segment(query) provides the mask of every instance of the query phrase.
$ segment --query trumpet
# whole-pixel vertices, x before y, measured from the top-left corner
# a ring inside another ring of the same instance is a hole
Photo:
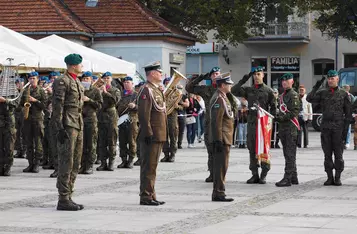
[[[23,113],[24,115],[24,119],[27,120],[29,115],[29,112],[31,105],[30,101],[29,103],[30,91],[30,87],[29,85],[25,92],[24,96],[25,96]]]
[[[98,88],[103,87],[101,86],[105,85],[105,82],[100,78],[98,78],[92,85],[93,87]]]

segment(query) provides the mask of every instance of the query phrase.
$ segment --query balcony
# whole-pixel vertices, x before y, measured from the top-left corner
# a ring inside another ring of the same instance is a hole
[[[290,22],[288,23],[269,23],[262,31],[260,30],[252,29],[250,33],[258,36],[253,36],[244,41],[245,44],[262,43],[310,43],[309,34],[309,27],[310,27],[308,23],[298,22]]]

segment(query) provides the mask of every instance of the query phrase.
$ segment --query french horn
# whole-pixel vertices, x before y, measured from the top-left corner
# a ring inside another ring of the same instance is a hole
[[[187,78],[179,72],[177,70],[173,69],[174,73],[169,83],[164,90],[164,93],[163,91],[166,101],[166,111],[167,115],[171,114],[180,101],[182,97],[182,94],[180,90],[176,87],[181,80],[187,80]]]

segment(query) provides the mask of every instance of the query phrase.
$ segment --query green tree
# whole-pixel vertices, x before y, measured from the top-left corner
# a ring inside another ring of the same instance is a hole
[[[291,14],[297,3],[297,0],[287,0],[283,1],[277,0],[139,0],[156,14],[173,24],[182,28],[196,36],[199,40],[203,41],[207,40],[206,36],[208,31],[212,30],[216,30],[215,38],[219,41],[226,41],[231,44],[236,45],[246,39],[250,36],[255,35],[263,29],[267,25],[264,21],[265,13],[265,8],[279,5],[279,12],[276,12],[278,19],[282,13],[287,14]],[[250,29],[258,29],[253,31]]]

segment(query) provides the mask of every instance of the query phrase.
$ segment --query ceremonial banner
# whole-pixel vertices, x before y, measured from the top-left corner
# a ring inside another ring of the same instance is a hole
[[[259,162],[263,161],[264,162],[268,164],[270,164],[270,159],[271,157],[269,152],[270,150],[271,138],[272,130],[273,116],[272,116],[266,111],[260,107],[256,107],[258,108],[257,120],[256,133],[256,156]]]

